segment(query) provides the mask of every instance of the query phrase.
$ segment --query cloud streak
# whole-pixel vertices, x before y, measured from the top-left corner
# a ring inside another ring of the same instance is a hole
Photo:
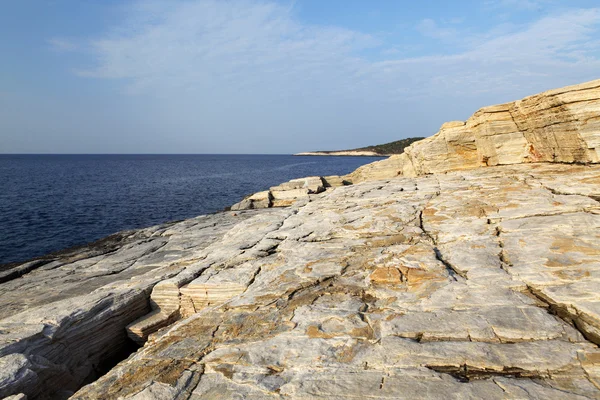
[[[555,3],[555,0],[489,0],[484,3],[491,8],[507,8],[519,10],[538,11],[543,9],[544,7]]]
[[[517,88],[516,99],[522,92],[526,93],[562,85],[568,82],[575,82],[598,78],[600,61],[597,57],[600,43],[592,34],[597,33],[600,22],[600,8],[590,10],[573,10],[560,15],[544,17],[520,30],[494,37],[471,38],[472,46],[465,51],[447,55],[436,55],[407,59],[385,61],[374,66],[375,71],[382,69],[400,83],[401,76],[407,73],[415,74],[421,78],[420,92],[440,90],[457,91],[466,95],[470,93],[487,91],[501,93],[509,93]],[[407,90],[419,92],[417,88],[406,86]]]
[[[57,38],[51,38],[47,40],[48,44],[53,51],[60,52],[68,52],[77,50],[77,45],[71,41],[67,39]]]
[[[416,122],[396,127],[404,136],[433,133],[436,128],[424,115],[428,112],[447,118],[442,109],[457,110],[465,117],[488,102],[507,101],[550,88],[597,78],[600,70],[598,31],[600,23],[600,9],[570,9],[497,33],[497,27],[490,27],[490,31],[474,35],[464,23],[447,28],[429,19],[422,22],[414,31],[443,41],[449,37],[464,38],[441,51],[418,57],[400,58],[392,43],[387,43],[384,38],[339,27],[304,24],[297,19],[292,8],[267,1],[200,1],[139,3],[130,9],[127,22],[92,42],[90,48],[95,58],[95,67],[76,71],[82,77],[101,79],[120,79],[129,94],[162,100],[174,119],[209,130],[217,124],[224,126],[223,131],[245,130],[252,124],[261,124],[260,134],[286,141],[286,135],[312,131],[318,132],[315,143],[328,131],[337,142],[344,134],[357,135],[366,129],[360,124],[368,115],[374,129],[378,129],[379,119],[388,117],[394,124],[413,118]],[[371,50],[375,50],[387,59],[370,59]],[[424,121],[426,131],[415,131],[415,126]]]
[[[447,28],[441,27],[432,19],[428,18],[421,21],[417,26],[417,30],[422,34],[429,37],[441,39],[452,38],[456,36],[457,30],[453,28]]]
[[[378,88],[377,97],[386,98],[398,88],[403,87],[417,93],[444,77],[460,86],[473,83],[473,74],[496,81],[513,82],[526,69],[538,75],[578,77],[588,75],[590,68],[597,66],[598,43],[591,40],[600,22],[600,9],[572,10],[559,15],[545,17],[519,30],[489,39],[467,38],[473,43],[465,50],[442,55],[372,62],[361,54],[362,50],[383,45],[377,38],[358,32],[336,27],[304,25],[295,20],[291,9],[269,2],[232,2],[198,1],[179,3],[176,7],[161,8],[161,3],[154,3],[153,7],[138,5],[132,10],[131,25],[117,28],[106,37],[94,41],[91,45],[99,63],[96,68],[77,71],[80,75],[89,77],[127,79],[132,90],[137,91],[163,89],[188,90],[253,88],[259,94],[276,84],[278,90],[301,92],[326,87],[347,93],[349,85],[359,88]],[[430,36],[442,38],[457,34],[456,28],[442,29],[430,18],[420,24],[418,29]],[[54,40],[53,44],[58,48],[71,49],[68,43]],[[567,66],[571,71],[560,71]]]

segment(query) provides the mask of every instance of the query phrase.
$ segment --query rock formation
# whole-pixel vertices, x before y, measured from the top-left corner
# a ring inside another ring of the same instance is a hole
[[[366,156],[371,157],[386,156],[390,155],[382,155],[373,151],[366,151],[348,150],[346,151],[341,151],[319,152],[305,152],[294,154],[296,156]]]
[[[401,176],[413,177],[429,174],[472,169],[484,166],[506,165],[539,162],[578,163],[596,163],[600,161],[600,80],[549,91],[510,103],[482,108],[466,121],[456,121],[443,124],[439,132],[431,137],[415,142],[404,149],[404,153],[363,166],[347,176],[322,178],[326,187]],[[257,203],[248,198],[235,205],[234,209],[243,209],[287,206],[295,200],[305,198],[307,193],[291,193],[285,194],[287,202]],[[261,196],[267,196],[269,192],[261,192]]]
[[[118,243],[102,251],[93,249],[19,266],[0,283],[0,397],[99,399],[222,399],[479,398],[600,399],[600,165],[596,165],[600,106],[591,94],[600,81],[532,97],[509,105],[483,109],[466,123],[445,125],[438,135],[414,144],[404,155],[365,166],[347,177],[306,178],[289,182],[247,198],[251,206],[124,234]],[[533,146],[518,162],[519,133]],[[504,119],[507,108],[521,130],[515,133]],[[501,147],[492,132],[507,139]],[[117,365],[136,345],[143,346]],[[542,132],[564,139],[555,142]]]
[[[415,142],[425,138],[421,137],[412,137],[399,140],[393,142],[359,148],[347,150],[329,151],[321,151],[305,152],[294,154],[296,156],[365,156],[376,157],[389,156],[403,153],[406,147]]]
[[[465,122],[459,121],[445,123],[438,133],[431,137],[414,143],[404,150],[403,154],[360,168],[350,175],[349,179],[354,182],[370,179],[373,174],[379,177],[414,176],[458,170],[465,170],[484,166],[505,165],[538,162],[583,163],[596,163],[600,161],[600,79],[591,82],[549,91],[510,103],[482,108]]]
[[[231,210],[242,210],[275,207],[287,207],[299,200],[308,200],[310,194],[317,194],[323,192],[326,187],[340,186],[346,183],[338,176],[331,177],[310,177],[294,179],[271,188],[267,191],[259,192],[247,197],[240,202],[231,206]]]

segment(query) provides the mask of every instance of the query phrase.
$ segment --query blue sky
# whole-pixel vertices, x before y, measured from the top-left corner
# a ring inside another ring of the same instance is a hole
[[[446,1],[270,0],[178,0],[116,1],[72,0],[0,0],[0,153],[290,153],[309,150],[351,148],[417,136],[432,136],[446,120],[464,120],[480,107],[516,99],[548,89],[600,78],[600,5],[597,1],[521,0]]]

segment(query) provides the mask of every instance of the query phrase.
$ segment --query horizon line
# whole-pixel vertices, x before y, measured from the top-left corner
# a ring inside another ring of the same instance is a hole
[[[112,155],[116,156],[121,155],[145,155],[152,156],[161,155],[159,156],[167,155],[171,155],[175,156],[180,155],[208,155],[206,156],[215,155],[234,155],[238,156],[257,155],[289,156],[295,156],[301,153],[0,153],[0,156],[77,156],[79,155],[84,156],[103,156]],[[358,157],[389,157],[384,155],[374,155],[372,156],[355,156]],[[314,157],[311,155],[307,155],[304,157]],[[329,155],[332,156],[340,156],[338,155]],[[345,156],[349,158],[353,156]],[[298,156],[304,156],[303,154]]]

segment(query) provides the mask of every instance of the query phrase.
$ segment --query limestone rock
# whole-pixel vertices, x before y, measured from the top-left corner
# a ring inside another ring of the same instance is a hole
[[[347,180],[343,177],[335,175],[331,175],[333,176],[328,176],[322,177],[323,182],[325,187],[338,187],[352,184],[352,182]]]
[[[597,294],[600,287],[600,204],[597,200],[600,177],[600,167],[558,164],[526,164],[515,166],[492,167],[416,178],[402,177],[339,187],[292,209],[263,210],[231,228],[200,265],[193,264],[168,281],[176,282],[181,320],[155,333],[143,348],[94,383],[81,389],[73,398],[238,398],[306,398],[345,399],[350,397],[391,398],[600,398],[600,308]]]
[[[178,319],[178,312],[173,312],[169,313],[159,309],[156,309],[126,326],[126,329],[128,337],[139,345],[143,346],[149,335],[159,330],[159,329],[170,325]]]
[[[253,208],[253,203],[251,200],[247,199],[243,199],[243,200],[231,206],[230,209],[231,211],[248,210]]]
[[[232,211],[275,207],[287,207],[292,205],[299,201],[307,201],[310,194],[317,194],[323,192],[328,184],[320,177],[307,177],[305,178],[294,179],[276,186],[272,187],[267,191],[259,192],[249,196],[240,202],[235,204],[231,208]]]
[[[271,207],[272,196],[270,191],[262,191],[249,196],[240,202],[233,205],[231,208],[232,211],[252,209],[268,208]]]
[[[325,185],[321,177],[306,177],[308,178],[295,179],[270,188],[273,199],[272,206],[275,207],[284,207],[289,206],[295,203],[299,200],[308,200],[310,194],[315,194],[323,192],[325,189]]]
[[[405,168],[406,158],[403,153],[402,155],[393,155],[386,159],[378,161],[362,166],[344,178],[354,183],[372,180],[386,179],[398,177],[403,175]],[[406,176],[412,176],[414,175],[408,174]]]
[[[4,397],[23,390],[27,387],[35,387],[39,382],[38,374],[32,370],[32,364],[23,354],[9,354],[0,358],[0,397],[4,398]],[[15,399],[17,399],[18,394],[15,394]]]
[[[304,188],[300,188],[298,189],[293,189],[272,191],[273,199],[273,207],[285,207],[294,204],[297,200],[302,199],[308,199],[310,193],[308,189]]]
[[[306,189],[307,193],[314,194],[322,192],[324,189],[324,185],[323,181],[321,177],[305,177],[307,178],[294,179],[274,187],[270,188],[271,192],[289,191],[291,190]]]
[[[446,123],[437,135],[413,144],[404,154],[360,168],[348,177],[312,177],[294,180],[246,198],[235,210],[122,234],[114,242],[18,266],[0,276],[0,395],[34,398],[113,399],[243,398],[247,399],[448,398],[600,399],[600,167],[598,163],[598,91],[600,80],[480,110],[466,122]],[[133,342],[143,346],[124,359],[132,350]]]
[[[600,163],[600,80],[586,83],[549,91],[510,103],[482,108],[465,122],[457,121],[445,123],[437,134],[412,144],[401,154],[382,161],[364,166],[349,175],[350,180],[357,182],[372,179],[385,179],[399,176],[415,176],[488,166],[538,162],[583,163]]]
[[[120,247],[112,247],[108,253],[97,252],[94,248],[80,250],[82,254],[88,254],[89,258],[68,255],[49,263],[42,263],[21,276],[17,275],[0,285],[0,396],[22,393],[32,398],[53,398],[66,391],[75,391],[85,382],[101,374],[105,365],[131,346],[124,328],[151,311],[150,292],[155,284],[177,275],[189,265],[206,257],[205,248],[216,241],[220,241],[229,230],[251,216],[251,211],[233,216],[227,213],[204,216],[174,224],[142,229],[123,238]]]

